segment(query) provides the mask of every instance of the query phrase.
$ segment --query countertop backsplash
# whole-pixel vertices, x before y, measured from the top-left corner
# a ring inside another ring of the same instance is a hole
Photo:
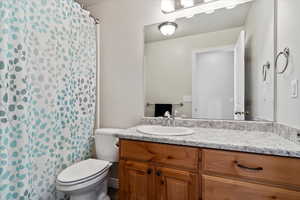
[[[248,121],[244,121],[222,120],[216,120],[194,119],[185,119],[179,118],[181,119],[176,119],[176,126],[180,126],[194,128],[207,128],[220,129],[224,129],[252,131],[272,132],[274,131],[274,127],[273,122]],[[165,124],[166,119],[159,117],[161,118],[147,117],[143,117],[140,123],[142,125],[161,125]]]
[[[222,120],[216,120],[194,119],[176,119],[176,126],[188,127],[193,128],[202,128],[223,129],[227,129],[245,131],[251,131],[270,132],[274,133],[284,138],[296,143],[300,145],[300,129],[295,128],[285,125],[279,123],[264,121],[244,121]],[[149,117],[145,117],[140,120],[140,125],[163,125],[167,122],[164,118],[160,117],[161,118]]]
[[[274,133],[280,135],[278,136],[284,137],[284,138],[296,143],[300,145],[300,129],[295,128],[285,125],[278,123],[274,123]]]

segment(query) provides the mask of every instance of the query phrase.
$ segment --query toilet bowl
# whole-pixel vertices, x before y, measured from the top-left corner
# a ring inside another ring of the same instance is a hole
[[[86,160],[76,163],[62,171],[58,176],[56,182],[56,189],[69,195],[71,200],[110,200],[107,194],[108,182],[108,178],[109,170],[113,162],[118,162],[118,148],[116,144],[119,140],[113,135],[120,129],[97,129],[95,136],[95,140],[97,159],[90,159]]]

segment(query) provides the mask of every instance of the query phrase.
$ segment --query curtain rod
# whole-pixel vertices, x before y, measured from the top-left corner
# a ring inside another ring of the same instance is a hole
[[[93,20],[94,18],[95,24],[100,24],[100,19],[96,17],[94,17],[91,13],[90,16]]]
[[[76,2],[80,5],[81,9],[82,9],[90,13],[90,10],[89,12],[87,8],[88,7],[86,3],[85,4],[85,0],[75,0],[75,2]],[[95,23],[95,24],[99,24],[100,23],[100,19],[96,17],[91,14],[90,15],[90,17],[94,19]]]

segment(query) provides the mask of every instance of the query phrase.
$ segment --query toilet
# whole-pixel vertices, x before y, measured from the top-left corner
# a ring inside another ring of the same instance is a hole
[[[95,142],[97,159],[90,159],[86,160],[76,163],[69,167],[63,170],[58,176],[56,182],[56,189],[59,191],[70,195],[70,200],[110,200],[107,194],[108,184],[108,178],[109,170],[113,162],[118,162],[118,146],[117,148],[118,139],[113,135],[121,129],[97,129],[95,133]]]

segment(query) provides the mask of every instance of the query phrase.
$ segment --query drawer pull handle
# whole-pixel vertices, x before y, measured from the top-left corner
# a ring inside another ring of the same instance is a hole
[[[233,162],[237,165],[237,167],[244,169],[256,171],[260,171],[264,169],[261,167],[253,168],[245,166],[241,164],[237,161]]]

